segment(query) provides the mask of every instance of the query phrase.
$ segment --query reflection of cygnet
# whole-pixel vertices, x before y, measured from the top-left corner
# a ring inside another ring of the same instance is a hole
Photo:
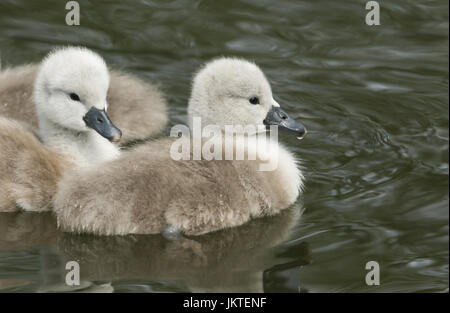
[[[111,281],[118,286],[124,281],[136,280],[153,282],[152,286],[166,290],[174,288],[179,291],[200,292],[263,292],[263,272],[281,263],[296,262],[303,265],[308,263],[309,251],[302,249],[296,250],[295,254],[285,255],[279,259],[276,255],[284,252],[288,246],[282,243],[290,238],[292,229],[298,224],[301,211],[299,206],[295,205],[275,216],[253,220],[242,226],[190,238],[182,237],[174,241],[168,241],[160,235],[98,236],[87,236],[65,233],[58,238],[57,250],[62,265],[71,260],[79,260],[81,281]],[[61,277],[58,281],[63,281],[67,271],[61,265]],[[299,243],[286,243],[291,247]],[[159,281],[165,282],[162,286]]]
[[[82,170],[67,176],[61,181],[54,204],[59,226],[65,231],[111,235],[118,234],[146,234],[163,232],[167,226],[193,236],[246,223],[252,218],[277,214],[295,202],[303,185],[303,176],[292,154],[276,142],[266,141],[274,153],[268,154],[277,158],[276,167],[273,171],[260,171],[260,165],[265,162],[256,154],[256,160],[232,161],[224,160],[177,161],[171,158],[170,150],[176,139],[171,138],[150,142],[123,155],[120,159],[100,165],[96,170]],[[274,125],[294,133],[296,137],[302,137],[306,132],[302,125],[285,113],[273,99],[270,85],[262,72],[255,64],[239,59],[222,58],[208,63],[195,77],[188,109],[189,120],[201,116],[203,125],[212,124],[222,127],[226,125]],[[250,144],[244,153],[250,154]],[[233,141],[223,143],[234,145]]]
[[[36,80],[34,92],[34,99],[39,122],[39,132],[44,145],[28,130],[18,122],[5,118],[0,118],[0,174],[0,211],[13,211],[19,209],[34,211],[47,210],[51,208],[52,198],[56,191],[56,184],[65,170],[74,166],[86,167],[86,166],[116,159],[120,154],[117,146],[110,141],[119,141],[122,133],[111,121],[106,113],[107,106],[106,95],[109,85],[109,74],[103,59],[91,51],[83,48],[65,48],[50,53],[41,64]]]

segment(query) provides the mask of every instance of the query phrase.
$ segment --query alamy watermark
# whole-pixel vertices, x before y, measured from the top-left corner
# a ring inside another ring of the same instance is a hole
[[[173,126],[170,132],[170,136],[179,138],[171,144],[170,151],[170,155],[173,160],[204,160],[208,161],[215,160],[240,160],[259,161],[259,171],[272,171],[276,169],[278,165],[278,127],[271,125],[269,131],[270,136],[267,136],[268,128],[263,125],[225,125],[223,128],[218,125],[207,125],[202,127],[201,117],[193,117],[191,128],[185,125],[180,124]]]
[[[74,261],[70,261],[66,263],[65,269],[68,270],[67,275],[66,273],[65,281],[66,285],[71,286],[79,286],[80,284],[80,266],[78,262]]]
[[[368,1],[365,6],[366,10],[371,10],[366,14],[365,21],[368,26],[376,26],[380,25],[380,7],[378,2],[376,1]]]
[[[68,26],[75,26],[73,25],[79,26],[80,24],[80,6],[78,2],[76,1],[68,1],[65,6],[65,9],[70,11],[66,13],[65,21]]]
[[[366,263],[365,268],[365,269],[370,271],[366,274],[365,281],[368,286],[371,286],[376,285],[376,286],[380,285],[380,267],[378,262],[376,261],[370,261]]]

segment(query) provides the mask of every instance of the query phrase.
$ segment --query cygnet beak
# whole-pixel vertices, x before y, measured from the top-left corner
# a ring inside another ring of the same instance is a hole
[[[272,106],[263,122],[268,128],[272,125],[276,125],[281,129],[289,132],[295,134],[297,138],[301,139],[305,136],[307,132],[305,128],[302,124],[291,117],[283,110],[278,106]]]
[[[91,108],[86,114],[83,119],[87,126],[95,130],[102,136],[110,141],[117,142],[121,139],[122,135],[122,131],[114,125],[108,116],[105,110],[101,110],[94,107]]]

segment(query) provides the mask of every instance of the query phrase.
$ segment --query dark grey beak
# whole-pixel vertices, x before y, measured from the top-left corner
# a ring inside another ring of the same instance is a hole
[[[299,138],[303,138],[306,134],[307,131],[301,123],[292,118],[284,111],[279,107],[272,106],[263,122],[268,128],[271,125],[276,125],[281,129],[295,134]]]
[[[100,110],[92,106],[91,108],[86,114],[83,119],[87,126],[97,131],[100,135],[109,140],[113,142],[118,142],[121,138],[122,134],[121,130],[116,127],[111,121],[107,114],[106,114],[105,110]]]

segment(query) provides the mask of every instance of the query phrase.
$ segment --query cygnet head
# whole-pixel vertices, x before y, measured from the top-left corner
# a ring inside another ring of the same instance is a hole
[[[241,125],[245,127],[249,125],[257,127],[261,125],[275,125],[282,129],[295,133],[299,137],[303,137],[306,133],[305,128],[281,109],[279,104],[273,98],[272,91],[269,83],[264,74],[258,66],[245,60],[233,58],[220,58],[207,63],[197,74],[193,81],[192,91],[188,109],[189,120],[192,128],[192,121],[194,117],[201,117],[202,126],[209,125],[218,125],[223,130],[226,125]]]
[[[52,124],[53,127],[69,130],[79,133],[84,133],[94,131],[111,141],[119,141],[122,133],[111,121],[106,113],[107,107],[106,97],[109,86],[109,75],[107,67],[104,61],[99,55],[88,49],[79,47],[69,47],[55,50],[46,57],[41,64],[34,86],[34,99],[40,123]]]

